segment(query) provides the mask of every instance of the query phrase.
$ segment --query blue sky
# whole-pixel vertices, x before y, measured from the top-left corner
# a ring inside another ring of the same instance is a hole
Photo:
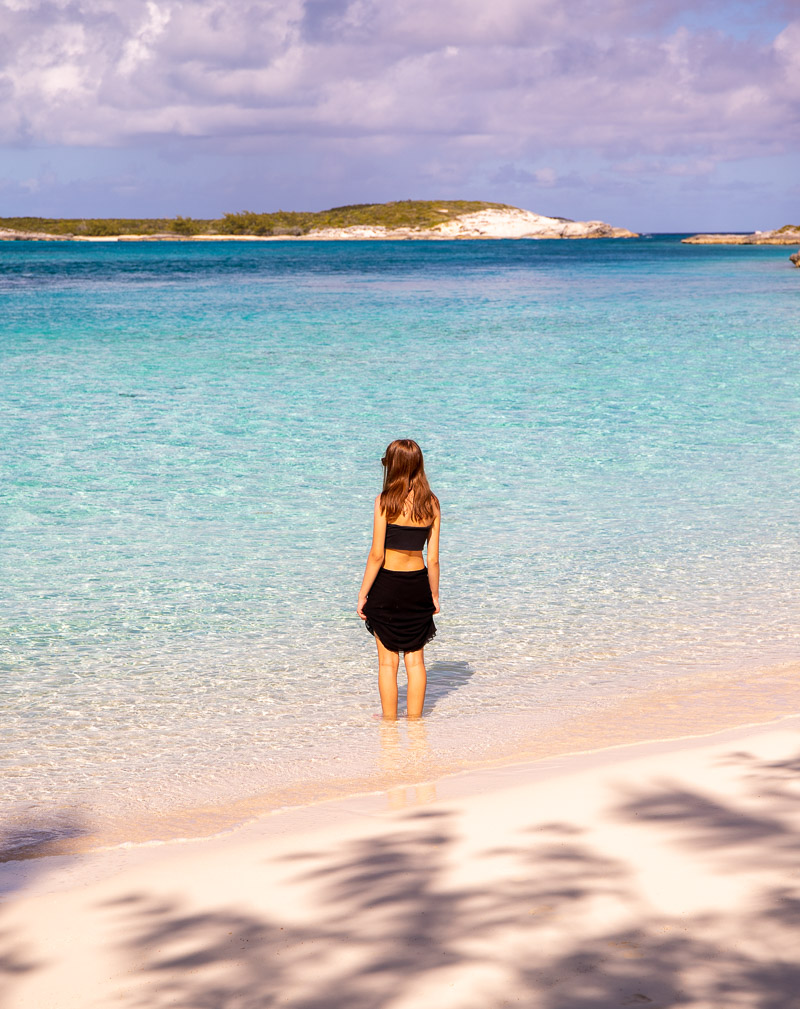
[[[216,216],[231,210],[319,209],[347,203],[412,198],[474,198],[511,203],[534,211],[579,219],[601,219],[643,231],[749,230],[799,222],[797,169],[800,140],[800,7],[780,0],[405,0],[4,0],[0,13],[0,216]]]

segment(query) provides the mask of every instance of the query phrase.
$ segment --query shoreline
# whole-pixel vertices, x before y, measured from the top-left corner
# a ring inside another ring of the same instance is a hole
[[[265,809],[248,819],[232,823],[213,833],[122,841],[95,847],[0,858],[0,907],[6,894],[18,888],[8,886],[8,876],[37,877],[37,866],[124,859],[129,852],[135,858],[137,852],[157,858],[159,852],[178,850],[182,847],[222,844],[240,835],[269,830],[269,824],[290,824],[301,833],[316,820],[317,811],[355,811],[367,815],[393,808],[392,797],[402,792],[413,793],[398,805],[426,805],[434,791],[441,798],[467,798],[493,791],[497,783],[571,773],[581,766],[610,765],[636,760],[639,755],[689,751],[719,742],[736,741],[785,728],[796,731],[800,748],[800,710],[772,717],[764,721],[758,720],[674,736],[640,739],[519,759],[487,761],[479,765],[446,772],[430,778],[410,778],[385,786],[365,789],[296,804]],[[412,794],[421,789],[427,797],[418,799]]]
[[[625,747],[694,739],[753,725],[761,726],[800,712],[800,662],[785,662],[772,667],[686,677],[665,686],[632,692],[589,713],[575,714],[523,736],[509,732],[513,739],[506,747],[496,742],[491,754],[458,759],[429,751],[424,718],[418,722],[375,723],[380,748],[373,767],[355,776],[295,781],[281,788],[271,788],[233,799],[219,798],[212,803],[152,811],[137,809],[118,822],[102,824],[76,818],[74,832],[0,850],[0,864],[66,856],[89,856],[98,852],[200,841],[228,835],[268,817],[337,802],[344,802],[456,777],[599,753]],[[511,714],[484,720],[473,717],[474,731],[511,730]]]
[[[17,237],[8,237],[0,234],[0,242],[17,242],[21,241],[38,242],[108,244],[162,243],[257,242],[331,242],[335,241],[436,242],[523,240],[534,241],[571,241],[643,237],[637,234],[624,235],[612,234],[541,235],[483,234],[380,234],[357,235],[344,233],[344,229],[342,233],[329,234],[313,233],[305,235],[240,235],[155,236],[130,234],[115,236],[67,236],[49,235]]]
[[[220,1005],[268,1004],[271,996],[287,1005],[440,1005],[457,1009],[507,1006],[509,995],[543,1009],[580,1003],[580,988],[591,982],[597,1006],[686,1004],[694,1009],[717,1009],[731,990],[796,997],[791,963],[798,929],[793,907],[800,819],[792,786],[800,747],[800,715],[671,740],[639,742],[501,767],[465,771],[435,781],[276,812],[219,836],[0,865],[8,982],[3,989],[6,1009],[200,1004],[210,990]]]

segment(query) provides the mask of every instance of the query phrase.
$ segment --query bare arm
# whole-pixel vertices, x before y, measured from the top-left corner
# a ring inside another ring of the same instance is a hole
[[[366,619],[363,609],[369,592],[384,561],[384,548],[387,522],[385,514],[380,511],[380,495],[375,500],[373,524],[373,538],[366,565],[365,573],[359,593],[357,611],[362,620]]]
[[[439,578],[440,574],[439,555],[439,546],[441,513],[437,509],[429,536],[427,550],[427,567],[430,586],[436,613],[440,613],[439,596]]]

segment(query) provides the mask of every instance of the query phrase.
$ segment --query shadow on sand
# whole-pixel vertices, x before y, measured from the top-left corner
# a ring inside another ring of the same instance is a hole
[[[31,880],[49,868],[46,856],[61,854],[70,840],[87,835],[89,831],[77,817],[68,813],[60,813],[45,817],[41,816],[22,818],[0,830],[0,906],[14,893],[25,888]],[[33,943],[2,924],[2,914],[0,910],[0,1008],[5,1004],[7,994],[15,983],[44,965],[44,960],[33,953]]]
[[[266,897],[269,914],[255,915],[232,908],[184,906],[177,900],[143,892],[125,894],[95,911],[108,919],[108,935],[118,962],[132,970],[121,1005],[191,1009],[264,1009],[278,1005],[301,1009],[375,1009],[386,1004],[404,1009],[428,1005],[498,1007],[519,1004],[544,1009],[608,1009],[640,1005],[660,1009],[688,1006],[784,1009],[800,1006],[800,965],[790,951],[800,949],[800,848],[792,763],[772,767],[737,757],[751,782],[753,802],[725,805],[694,791],[659,784],[637,794],[621,794],[612,815],[635,835],[642,823],[675,853],[723,865],[734,877],[772,865],[784,885],[766,886],[739,909],[667,918],[652,911],[626,861],[598,851],[575,824],[539,822],[533,811],[527,826],[478,855],[483,883],[453,872],[453,847],[459,842],[456,816],[444,810],[418,810],[401,818],[394,833],[355,841],[327,854],[300,851],[282,862],[315,911],[313,927],[301,925],[279,894]],[[754,811],[753,804],[766,787],[770,793],[769,814]],[[432,1003],[419,1000],[433,985],[438,998]]]

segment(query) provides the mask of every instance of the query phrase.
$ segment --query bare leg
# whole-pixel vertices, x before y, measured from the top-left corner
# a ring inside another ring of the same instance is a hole
[[[427,682],[424,660],[424,648],[413,652],[404,652],[404,661],[408,679],[407,706],[409,719],[416,719],[421,717],[423,709]]]
[[[383,719],[397,720],[397,704],[398,698],[397,675],[399,663],[399,653],[391,651],[384,646],[375,634],[375,640],[377,647],[379,659],[379,692],[381,700]]]

